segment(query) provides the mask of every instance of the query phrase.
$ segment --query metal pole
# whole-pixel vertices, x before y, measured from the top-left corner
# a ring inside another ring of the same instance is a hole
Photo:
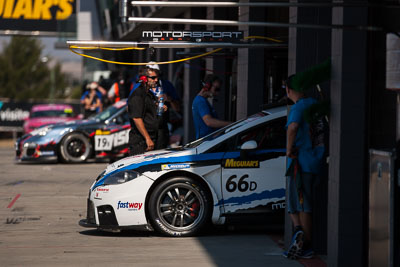
[[[122,22],[122,23],[126,23],[127,22],[128,12],[128,0],[120,0],[119,3],[119,14],[121,18]]]
[[[268,22],[244,22],[240,21],[220,20],[191,19],[164,18],[157,18],[135,17],[129,17],[127,21],[132,22],[152,23],[159,24],[163,23],[168,24],[189,24],[208,25],[231,26],[247,26],[266,27],[299,28],[322,29],[333,29],[354,30],[358,30],[379,31],[383,30],[382,28],[373,26],[360,26],[330,25],[323,25],[301,24],[286,23]]]
[[[101,41],[67,41],[68,46],[84,47],[113,48],[123,48],[136,47],[145,48],[149,47],[160,48],[273,48],[271,47],[278,48],[287,47],[287,44],[248,43],[239,43],[217,42],[154,42],[131,42],[123,41],[125,42]]]
[[[55,78],[56,78],[55,75],[55,70],[54,68],[56,67],[52,67],[50,71],[50,98],[49,96],[51,103],[54,103],[55,93],[55,81],[56,83]]]
[[[210,2],[194,1],[190,2],[167,1],[131,1],[131,6],[145,6],[168,7],[240,7],[244,6],[253,7],[376,7],[395,8],[399,8],[400,6],[396,5],[391,5],[371,4],[367,4],[358,2],[346,3],[328,3],[322,2],[306,3],[302,3],[268,2],[251,2],[247,3],[237,2]]]
[[[119,42],[107,41],[68,41],[66,42],[68,46],[88,47],[99,47],[118,48],[135,47],[139,47],[139,43],[137,42],[129,42],[123,41]]]

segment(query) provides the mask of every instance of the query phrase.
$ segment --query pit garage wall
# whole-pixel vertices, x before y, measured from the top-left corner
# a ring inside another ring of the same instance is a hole
[[[184,64],[184,85],[183,102],[184,138],[183,143],[185,144],[189,141],[195,140],[195,133],[192,112],[192,108],[191,110],[193,100],[199,92],[201,83],[199,82],[204,78],[202,72],[195,68],[192,68],[191,65],[197,66],[202,66],[202,59],[195,59],[190,61],[191,66],[188,64]],[[193,8],[191,8],[184,14],[184,18],[199,19],[203,19],[205,16],[205,10]],[[205,30],[205,26],[201,25],[185,25],[185,30],[190,30],[194,31]],[[191,52],[199,54],[204,53],[202,49],[185,49],[185,52]]]
[[[330,266],[366,266],[364,257],[366,249],[365,245],[366,239],[364,234],[366,230],[365,217],[365,194],[367,183],[366,162],[367,152],[366,145],[367,123],[367,83],[367,31],[354,31],[332,30],[332,64],[331,97],[330,146],[329,186],[328,225],[328,261]],[[333,24],[346,24],[367,25],[367,10],[351,10],[347,8],[338,8],[333,10],[332,19]]]
[[[331,30],[321,30],[301,28],[290,28],[289,32],[288,71],[288,75],[303,71],[314,65],[318,64],[329,58],[331,54]],[[316,254],[327,255],[327,213],[328,167],[326,163],[322,169],[319,181],[315,187],[315,200],[313,210],[313,246]],[[331,23],[331,8],[297,8],[291,7],[289,13],[290,23],[307,24],[321,24],[326,25]],[[292,235],[292,224],[288,214],[285,219],[285,246],[288,247],[291,241]],[[320,85],[324,93],[324,98],[329,98],[329,81]],[[308,94],[320,100],[322,99],[315,88],[311,88]]]
[[[327,182],[316,195],[318,201],[313,222],[314,245],[317,253],[328,255],[328,266],[367,266],[368,250],[368,148],[393,148],[395,140],[395,95],[385,88],[385,61],[386,53],[385,32],[349,31],[338,30],[326,31],[318,31],[306,29],[289,29],[289,50],[288,75],[293,74],[321,61],[328,57],[332,58],[332,77],[331,82],[322,86],[330,97],[331,103],[329,154],[329,170],[320,182]],[[384,15],[372,13],[376,10],[345,8],[334,8],[332,17],[323,9],[290,8],[290,23],[365,25],[369,24],[380,25]],[[287,223],[285,229],[285,241],[290,243],[291,223]]]
[[[265,73],[264,55],[265,51],[264,49],[252,49],[243,48],[238,49],[237,72],[237,90],[236,119],[239,120],[244,118],[251,114],[259,112],[263,105],[265,85],[264,79]],[[265,13],[263,8],[259,8],[239,7],[239,21],[264,21],[264,15]],[[264,31],[262,27],[256,27],[240,26],[239,31],[244,31],[244,36],[259,35],[264,36]],[[248,1],[240,1],[243,2],[250,2]]]
[[[328,266],[368,266],[368,179],[368,149],[372,148],[387,149],[393,148],[395,143],[395,94],[385,89],[385,81],[386,35],[382,32],[350,31],[332,30],[332,59],[331,100],[330,143],[328,209]],[[376,14],[377,9],[349,8],[333,8],[332,19],[332,24],[359,25],[381,25],[383,20],[396,20],[395,16],[388,16],[388,14]]]
[[[236,102],[234,96],[236,94],[234,91],[235,84],[233,82],[233,72],[236,72],[236,67],[234,70],[232,62],[234,57],[234,49],[226,49],[228,48],[222,50],[214,56],[209,57],[205,57],[205,75],[209,74],[218,76],[222,81],[222,82],[219,94],[214,104],[214,108],[220,119],[234,121],[236,116],[232,116],[234,106]],[[238,15],[237,8],[208,7],[207,10],[206,19],[213,20],[238,20]],[[207,31],[237,31],[238,27],[231,27],[207,25]],[[207,50],[211,51],[212,49]]]

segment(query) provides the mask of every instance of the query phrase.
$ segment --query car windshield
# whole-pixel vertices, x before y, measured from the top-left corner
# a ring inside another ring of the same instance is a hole
[[[44,110],[33,112],[31,113],[30,118],[51,117],[66,117],[64,118],[70,117],[74,117],[74,114],[71,109],[64,109],[62,110]]]
[[[92,119],[100,121],[103,121],[109,118],[119,111],[121,108],[121,107],[116,105],[112,105],[103,111],[89,118]]]
[[[194,148],[207,141],[211,141],[225,134],[230,132],[235,129],[258,118],[268,115],[269,114],[261,112],[256,114],[255,114],[245,119],[240,120],[229,125],[214,132],[213,132],[206,136],[202,138],[196,140],[192,142],[185,145],[184,148]]]

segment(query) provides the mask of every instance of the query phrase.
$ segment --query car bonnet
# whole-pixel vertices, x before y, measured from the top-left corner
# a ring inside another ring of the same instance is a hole
[[[144,154],[127,157],[108,165],[105,171],[101,175],[95,183],[93,184],[92,189],[103,184],[105,179],[109,176],[117,172],[128,170],[134,170],[139,172],[143,174],[141,170],[146,169],[146,171],[152,171],[154,166],[158,166],[158,170],[162,164],[167,165],[171,163],[178,163],[185,159],[191,155],[196,154],[196,149],[190,149],[178,151],[174,150],[161,150],[151,151]]]
[[[145,154],[130,156],[115,162],[107,166],[105,174],[108,174],[117,170],[122,169],[127,169],[134,170],[140,167],[160,162],[166,162],[170,159],[178,158],[195,153],[195,149],[190,149],[181,151],[169,150],[165,149],[163,150],[159,150],[147,152]]]

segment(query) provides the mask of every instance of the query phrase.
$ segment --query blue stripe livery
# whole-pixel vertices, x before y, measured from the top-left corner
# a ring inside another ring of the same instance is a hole
[[[240,151],[236,151],[234,152],[223,152],[202,154],[198,154],[186,156],[170,157],[156,158],[152,160],[135,163],[120,169],[113,171],[106,175],[96,183],[92,189],[93,189],[104,184],[104,180],[111,175],[117,172],[128,170],[134,170],[142,166],[160,164],[188,163],[193,163],[210,160],[215,160],[231,158],[236,158],[240,156]],[[261,150],[255,151],[256,155],[274,152],[285,152],[287,149],[269,149],[265,150]]]
[[[254,201],[261,200],[277,198],[284,198],[285,196],[285,190],[286,189],[282,188],[281,189],[277,189],[270,191],[271,190],[266,190],[260,193],[254,193],[249,195],[238,197],[232,197],[224,200],[224,199],[220,200],[215,206],[224,205],[230,205],[234,206],[246,204],[249,204]]]

